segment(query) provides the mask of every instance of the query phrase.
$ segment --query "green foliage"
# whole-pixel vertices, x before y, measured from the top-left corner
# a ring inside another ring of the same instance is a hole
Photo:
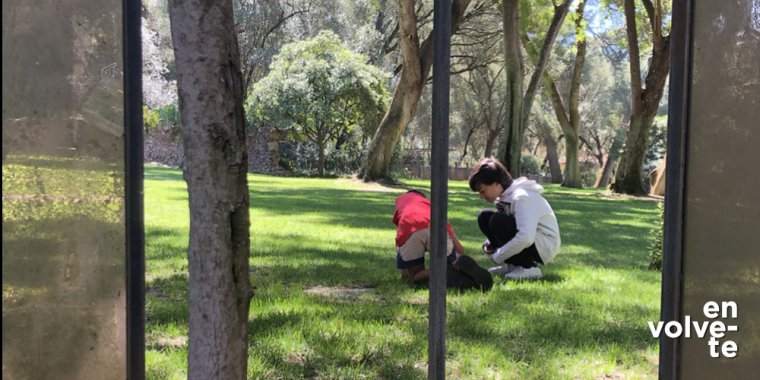
[[[650,239],[651,243],[650,248],[649,265],[649,269],[661,271],[662,269],[662,265],[664,246],[664,202],[660,202],[658,205],[659,215],[659,223],[650,231]]]
[[[522,174],[527,175],[538,175],[542,174],[541,169],[541,160],[535,156],[531,154],[523,154],[521,157],[521,163],[520,163],[522,170]]]
[[[352,133],[348,133],[343,137],[339,137],[343,144],[330,144],[325,149],[325,158],[324,175],[329,176],[346,175],[357,172],[360,168],[364,154],[364,150],[356,140]],[[279,165],[283,168],[297,175],[304,176],[313,176],[318,175],[318,148],[312,141],[300,141],[296,142],[285,143],[280,145],[280,160]]]
[[[290,132],[291,137],[296,140],[308,139],[318,144],[335,139],[342,132],[377,124],[384,110],[387,93],[385,86],[386,74],[375,67],[366,63],[366,57],[353,52],[343,45],[339,37],[330,31],[322,31],[317,37],[285,45],[274,59],[268,75],[255,84],[247,102],[249,123],[253,126],[264,124]]]
[[[153,110],[149,109],[145,104],[142,108],[143,114],[143,125],[146,131],[148,131],[152,128],[156,128],[159,124],[159,114],[157,110]]]
[[[367,63],[367,58],[348,49],[332,31],[323,31],[314,38],[285,45],[272,63],[269,74],[254,85],[247,103],[249,124],[253,126],[264,125],[286,131],[292,141],[311,141],[316,147],[319,158],[327,155],[328,145],[343,136],[359,136],[363,130],[375,127],[380,121],[388,95],[385,86],[386,73]],[[324,175],[325,163],[318,159],[318,173]]]
[[[593,187],[596,181],[596,178],[600,169],[598,163],[591,161],[581,161],[580,163],[581,183],[583,187]]]
[[[159,130],[162,132],[174,135],[179,134],[181,125],[181,119],[179,110],[176,104],[169,104],[156,109],[151,110],[147,106],[143,106],[143,113],[144,127],[147,133],[153,130]]]

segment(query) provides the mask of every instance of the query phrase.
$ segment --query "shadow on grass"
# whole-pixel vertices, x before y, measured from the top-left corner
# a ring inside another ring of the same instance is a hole
[[[393,378],[410,379],[425,378],[425,369],[419,365],[423,358],[403,354],[413,352],[420,352],[424,350],[423,340],[362,339],[360,335],[377,334],[371,331],[348,331],[358,325],[377,324],[382,329],[393,328],[393,321],[400,308],[398,301],[389,307],[374,306],[370,303],[360,303],[348,305],[311,299],[313,306],[317,309],[280,311],[254,317],[249,323],[251,346],[264,367],[269,369],[269,376],[289,378],[324,376],[346,376],[350,378],[371,372],[375,378]],[[415,320],[413,329],[426,329],[426,325]],[[283,347],[282,342],[292,342],[298,349]],[[337,329],[331,326],[335,323],[347,325],[345,329]]]
[[[467,344],[475,344],[488,347],[496,352],[505,352],[510,357],[520,361],[530,362],[543,360],[548,350],[563,354],[571,354],[580,350],[592,348],[601,352],[624,345],[627,349],[645,349],[652,344],[651,334],[639,323],[657,314],[658,308],[623,302],[612,302],[602,297],[598,298],[572,293],[578,290],[558,290],[554,293],[530,289],[519,288],[495,295],[484,304],[450,310],[448,335]],[[505,327],[493,324],[493,313],[499,313],[498,318],[508,322]]]

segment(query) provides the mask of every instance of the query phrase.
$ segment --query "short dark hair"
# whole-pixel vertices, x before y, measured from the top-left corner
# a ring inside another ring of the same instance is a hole
[[[505,190],[511,185],[513,181],[511,176],[504,165],[496,159],[492,157],[487,157],[478,161],[471,173],[469,179],[469,185],[472,191],[478,192],[481,185],[490,185],[494,183],[498,183],[502,185]]]
[[[415,193],[421,195],[423,197],[427,198],[426,194],[424,194],[421,190],[413,189],[412,190],[408,190],[407,193]]]

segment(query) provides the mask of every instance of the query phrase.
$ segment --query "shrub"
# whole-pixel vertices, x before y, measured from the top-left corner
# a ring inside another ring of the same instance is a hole
[[[532,155],[522,155],[520,165],[521,165],[522,175],[542,175],[541,168],[541,162],[536,156]]]

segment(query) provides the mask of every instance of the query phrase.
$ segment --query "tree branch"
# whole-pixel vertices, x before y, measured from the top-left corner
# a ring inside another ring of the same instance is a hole
[[[657,19],[655,9],[655,8],[651,0],[642,0],[643,5],[647,13],[652,31],[656,36],[657,34],[657,27],[656,29]]]
[[[630,66],[631,92],[631,112],[636,115],[641,107],[641,96],[642,92],[641,79],[640,54],[638,43],[638,37],[636,25],[636,20],[634,0],[624,0],[624,7],[626,23],[626,30],[628,46]]]
[[[578,4],[576,13],[577,17],[575,21],[576,33],[576,45],[577,49],[572,76],[569,99],[569,109],[570,123],[577,135],[579,134],[580,126],[579,104],[580,102],[580,89],[586,52],[586,41],[584,29],[584,8],[586,1],[582,0]]]
[[[535,68],[524,96],[522,114],[521,116],[524,121],[528,119],[539,83],[543,76],[547,64],[550,57],[552,48],[568,12],[570,6],[571,0],[564,0],[559,6],[555,6],[554,13],[550,26],[545,36],[542,47],[535,65]]]

